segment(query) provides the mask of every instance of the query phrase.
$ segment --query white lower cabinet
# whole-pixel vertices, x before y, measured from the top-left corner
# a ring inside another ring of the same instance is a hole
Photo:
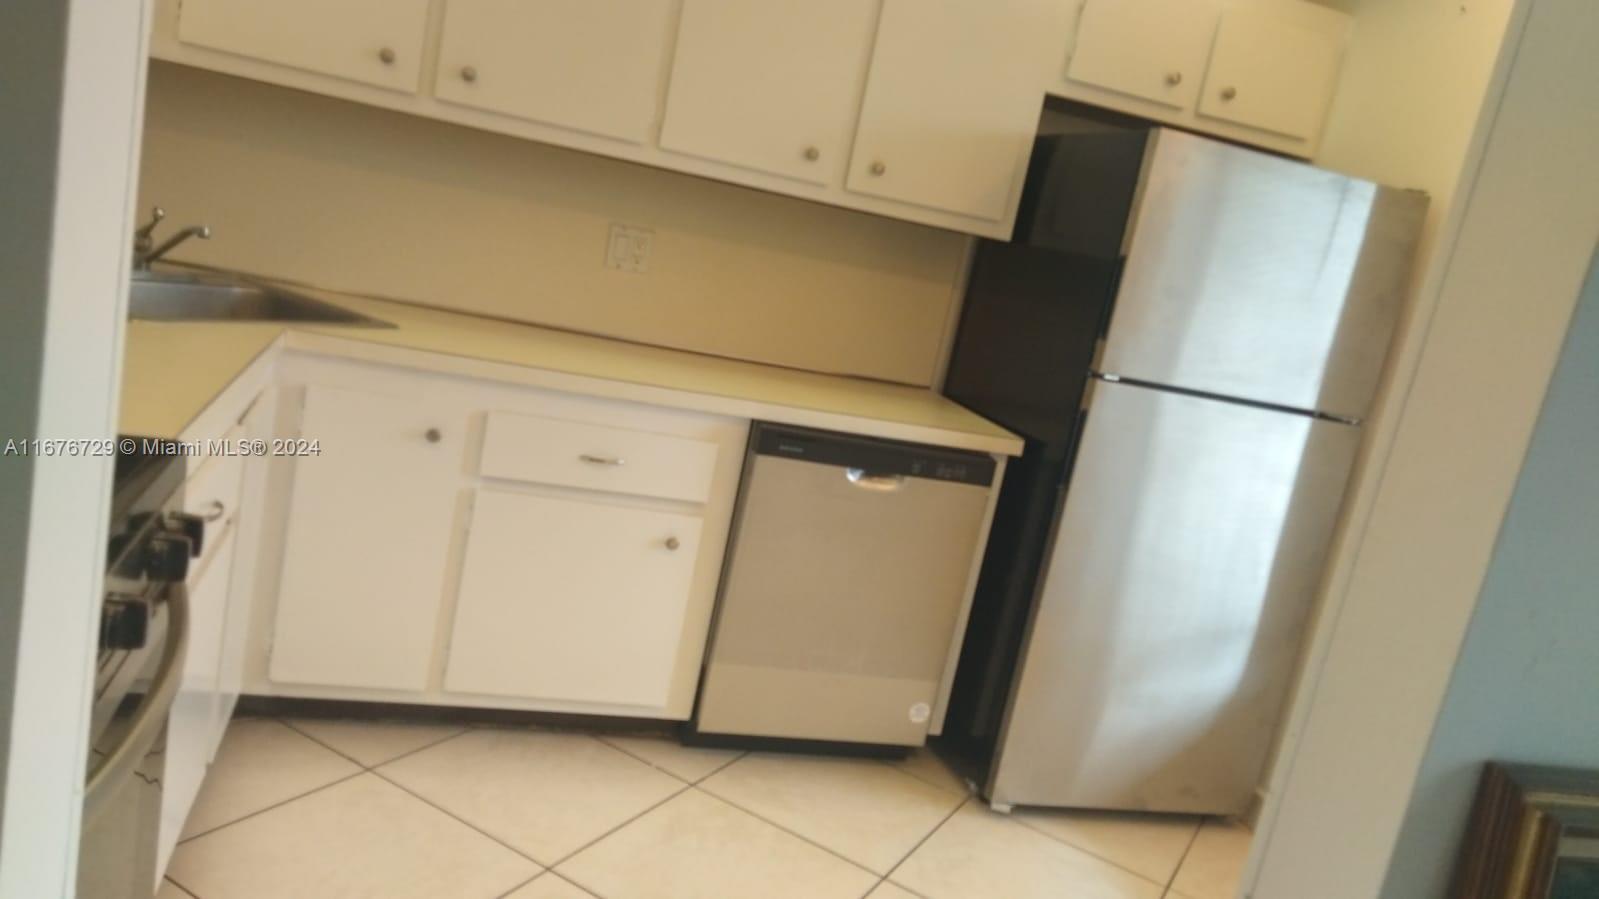
[[[678,657],[700,541],[701,519],[696,515],[597,501],[483,490],[476,497],[445,677],[448,691],[657,708],[665,707]]]
[[[464,423],[411,397],[314,386],[305,388],[300,438],[314,442],[317,453],[296,459],[269,671],[275,681],[414,691],[427,686],[455,518]]]
[[[189,643],[181,680],[168,720],[159,840],[158,870],[164,870],[211,761],[217,733],[219,670],[233,551],[232,528],[220,536],[225,540],[189,588]]]
[[[262,600],[247,647],[245,690],[262,695],[675,719],[691,714],[749,428],[747,420],[527,386],[291,354],[284,362],[281,430],[320,441],[321,454],[288,461],[274,469],[263,553],[281,552],[281,569],[261,574]],[[296,399],[305,396],[296,430]]]

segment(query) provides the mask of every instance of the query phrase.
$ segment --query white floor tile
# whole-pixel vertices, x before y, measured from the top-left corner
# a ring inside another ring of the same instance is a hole
[[[183,830],[184,839],[205,832],[359,772],[361,767],[272,718],[237,720],[230,725],[219,752],[206,777]]]
[[[1164,888],[1073,847],[1043,835],[973,802],[962,808],[892,873],[895,881],[930,899],[1061,899],[1160,899]]]
[[[337,897],[343,899],[494,899],[539,872],[538,866],[373,774],[363,774],[181,845],[171,863],[170,876],[204,899],[283,899],[287,897]]]
[[[155,895],[154,899],[195,899],[192,895],[168,879],[163,879]]]
[[[1105,812],[1025,810],[1016,812],[1014,817],[1022,823],[1163,885],[1169,883],[1201,822],[1198,817]]]
[[[922,748],[914,751],[904,759],[892,761],[888,763],[899,770],[939,787],[963,794],[970,794],[970,788],[964,779],[958,775],[941,759],[929,750]]]
[[[465,731],[465,726],[333,719],[295,719],[288,722],[290,726],[324,745],[366,767],[375,767],[405,754],[433,744]]]
[[[516,730],[475,730],[382,766],[379,773],[545,864],[552,864],[685,787],[684,783],[588,735]]]
[[[672,738],[616,736],[604,735],[601,739],[679,778],[691,783],[696,782],[715,772],[743,754],[739,751],[685,746]]]
[[[576,855],[556,870],[604,899],[751,899],[855,899],[864,895],[877,881],[872,874],[705,793],[690,789]]]
[[[508,895],[504,899],[596,899],[593,895],[552,872],[544,874]]]
[[[1172,884],[1173,889],[1189,899],[1233,899],[1249,852],[1252,835],[1243,825],[1213,820],[1204,823],[1183,861]]]
[[[902,773],[875,760],[792,755],[750,754],[703,781],[700,788],[881,874],[886,874],[962,802],[964,797]]]
[[[920,899],[915,894],[889,881],[885,880],[864,899]]]

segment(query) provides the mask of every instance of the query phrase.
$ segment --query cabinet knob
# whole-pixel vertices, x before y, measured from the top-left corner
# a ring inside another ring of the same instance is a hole
[[[820,155],[820,151],[818,147],[814,146],[807,146],[803,152],[803,157],[808,161],[815,161],[819,159]]]
[[[1167,85],[1176,87],[1181,84],[1183,80],[1183,74],[1179,71],[1171,71],[1165,77],[1165,81]]]
[[[1220,97],[1225,101],[1230,101],[1236,98],[1238,92],[1236,88],[1230,86],[1223,89],[1220,93]]]
[[[679,539],[674,536],[672,537],[668,537],[665,542],[665,547],[671,551],[675,551],[681,546]]]
[[[468,83],[475,83],[478,77],[478,73],[475,67],[471,66],[464,66],[460,71],[460,76],[462,80]]]
[[[870,164],[869,169],[870,174],[874,176],[880,176],[886,173],[886,163],[880,161],[874,161]]]
[[[397,58],[397,53],[392,47],[384,47],[379,50],[378,56],[381,62],[386,65],[391,65],[395,63]]]
[[[425,431],[425,439],[430,443],[439,443],[442,438],[442,433],[440,429],[436,428],[430,428]]]

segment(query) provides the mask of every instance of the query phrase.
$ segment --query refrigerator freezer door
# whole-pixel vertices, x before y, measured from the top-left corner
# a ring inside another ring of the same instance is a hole
[[[1353,418],[1364,418],[1386,357],[1426,204],[1424,194],[1382,187],[1310,166],[1177,132],[1158,131],[1134,214],[1125,272],[1110,325],[1100,370],[1127,378]]]
[[[1244,812],[1255,789],[1298,658],[1303,631],[1358,440],[1360,429],[1314,418],[1121,384],[1101,383],[1096,390],[1032,624],[988,796],[997,803],[1226,814]]]

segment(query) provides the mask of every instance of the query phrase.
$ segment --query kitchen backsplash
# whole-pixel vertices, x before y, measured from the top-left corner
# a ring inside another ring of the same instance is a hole
[[[315,284],[755,361],[918,384],[934,381],[969,243],[963,236],[163,63],[151,69],[140,203],[166,207],[172,223],[212,225],[213,240],[189,242],[175,258]],[[644,273],[605,267],[612,224],[649,228],[651,245]]]

